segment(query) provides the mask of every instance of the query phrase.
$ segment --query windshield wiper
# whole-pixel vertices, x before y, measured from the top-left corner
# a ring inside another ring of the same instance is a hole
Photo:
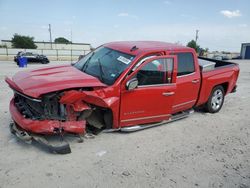
[[[87,70],[88,64],[89,62],[95,53],[96,52],[92,52],[91,56],[90,56],[83,66],[81,70],[84,72],[85,72],[86,68]]]
[[[103,81],[103,79],[104,73],[103,68],[101,64],[100,58],[98,58],[98,64],[100,72],[100,80]]]

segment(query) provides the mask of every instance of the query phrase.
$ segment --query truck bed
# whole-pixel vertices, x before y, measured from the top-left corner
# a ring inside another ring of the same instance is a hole
[[[200,66],[200,70],[203,72],[211,71],[217,68],[226,66],[230,66],[235,65],[235,63],[219,60],[212,59],[203,57],[198,57],[198,61]]]
[[[216,85],[221,85],[223,86],[225,90],[225,94],[232,92],[236,83],[239,72],[239,69],[238,64],[230,62],[218,60],[211,59],[202,57],[198,57],[198,61],[200,66],[201,80],[201,86],[199,94],[199,98],[197,102],[197,106],[203,104],[207,101],[212,90]]]

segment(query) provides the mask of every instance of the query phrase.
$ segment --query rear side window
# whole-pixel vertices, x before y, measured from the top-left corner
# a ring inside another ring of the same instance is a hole
[[[189,74],[194,72],[195,70],[194,63],[194,59],[192,53],[177,53],[173,55],[177,55],[178,63],[177,62],[178,69],[177,76],[180,76]]]

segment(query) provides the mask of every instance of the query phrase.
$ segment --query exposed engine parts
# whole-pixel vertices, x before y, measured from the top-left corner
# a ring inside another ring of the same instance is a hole
[[[23,118],[27,119],[38,120],[41,124],[44,120],[47,124],[46,127],[37,129],[29,126],[29,130],[23,128],[18,126],[18,122],[11,123],[10,128],[12,133],[26,142],[30,143],[33,140],[47,146],[52,152],[59,153],[70,153],[71,151],[69,145],[63,138],[64,134],[69,134],[78,136],[80,142],[83,141],[83,137],[89,138],[93,138],[93,134],[97,134],[103,130],[112,128],[113,117],[111,109],[91,104],[84,101],[86,94],[81,91],[71,90],[72,91],[58,92],[47,94],[41,97],[41,100],[32,99],[16,92],[14,96],[14,106],[17,108],[18,112],[22,114]],[[44,136],[49,134],[60,136],[60,144],[56,146],[49,143]]]

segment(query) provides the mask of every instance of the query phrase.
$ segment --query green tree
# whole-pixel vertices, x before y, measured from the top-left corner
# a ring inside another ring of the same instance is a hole
[[[0,45],[0,48],[7,48],[7,45],[5,43],[4,45]]]
[[[59,37],[55,39],[54,42],[56,43],[67,44],[72,42],[67,39],[63,37]]]
[[[14,34],[12,40],[11,39],[12,45],[12,47],[17,48],[32,49],[36,49],[37,47],[34,42],[34,37],[27,36],[23,36],[18,34]]]
[[[197,41],[191,40],[192,41],[188,42],[187,47],[189,47],[195,49],[196,52],[199,52],[200,48],[200,46],[195,42]]]
[[[205,48],[199,48],[199,56],[203,56],[207,54],[209,50],[208,48],[203,49]]]

